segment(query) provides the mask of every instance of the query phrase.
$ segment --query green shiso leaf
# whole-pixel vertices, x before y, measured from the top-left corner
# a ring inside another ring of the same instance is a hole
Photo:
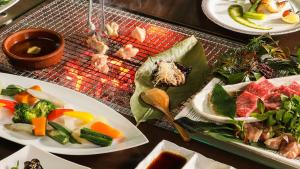
[[[220,114],[228,117],[233,118],[235,117],[236,107],[235,99],[227,93],[223,87],[221,85],[217,84],[216,84],[212,92],[211,101],[213,105],[215,111]]]

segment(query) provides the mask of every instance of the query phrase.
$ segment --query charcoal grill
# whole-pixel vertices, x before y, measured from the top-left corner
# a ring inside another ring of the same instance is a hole
[[[8,26],[0,29],[0,41],[3,41],[7,35],[22,29],[39,27],[51,29],[63,34],[66,40],[66,44],[64,57],[60,64],[46,69],[33,71],[23,70],[19,70],[9,63],[2,50],[0,50],[0,70],[13,74],[41,80],[57,84],[78,91],[94,98],[108,105],[120,113],[128,115],[132,115],[130,111],[129,101],[134,89],[134,76],[137,69],[147,58],[163,51],[173,46],[176,42],[180,41],[189,36],[193,35],[202,42],[206,53],[209,64],[213,65],[218,55],[225,52],[230,49],[241,46],[242,44],[205,33],[184,27],[155,20],[112,7],[105,7],[106,22],[116,21],[120,26],[120,37],[107,39],[110,47],[108,52],[110,70],[108,74],[103,74],[95,70],[91,65],[90,59],[92,52],[85,44],[86,34],[87,13],[88,5],[87,1],[81,0],[55,0],[50,2],[45,2],[30,12],[16,20]],[[123,60],[113,55],[120,47],[129,43],[140,49],[140,51],[137,56],[129,60]],[[148,35],[144,43],[140,43],[133,39],[129,36],[131,32],[137,26],[144,27],[147,31]],[[171,130],[173,129],[164,119],[156,121],[154,124]],[[98,4],[94,4],[94,8],[95,14],[92,21],[98,25],[97,15],[100,11]],[[176,114],[185,106],[184,102],[179,108],[172,111]]]

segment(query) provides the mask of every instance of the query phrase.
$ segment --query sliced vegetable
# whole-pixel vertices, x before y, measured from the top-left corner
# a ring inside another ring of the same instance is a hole
[[[76,118],[81,120],[86,124],[92,122],[94,119],[94,115],[90,114],[92,113],[84,112],[74,111],[70,111],[68,112],[64,112],[64,115]]]
[[[26,104],[33,105],[36,103],[37,99],[38,98],[33,97],[33,96],[26,92],[22,92],[17,94],[14,96],[14,98],[18,103],[22,103]]]
[[[16,111],[15,110],[16,102],[8,100],[0,99],[0,107],[3,107],[11,111],[12,112]]]
[[[48,124],[54,128],[55,129],[66,134],[69,138],[70,143],[75,144],[80,144],[80,142],[75,139],[72,135],[70,131],[65,128],[61,125],[57,123],[49,121]]]
[[[54,140],[60,143],[61,144],[65,145],[66,144],[69,142],[69,137],[64,133],[58,130],[47,130],[47,136],[48,136]]]
[[[65,103],[61,100],[49,94],[44,92],[31,89],[27,89],[26,91],[33,96],[41,100],[46,100],[50,102],[59,107],[63,107]]]
[[[263,27],[265,26],[258,25],[243,17],[243,10],[242,6],[238,5],[231,5],[228,9],[229,14],[232,19],[241,24],[245,26],[250,27],[256,29],[265,30],[269,30],[273,28],[267,27]]]
[[[65,112],[69,112],[74,110],[72,109],[56,109],[52,111],[48,114],[47,119],[50,121],[52,121],[62,116],[62,114],[63,116]]]
[[[91,130],[98,132],[105,135],[109,136],[113,138],[119,138],[123,137],[123,133],[118,130],[106,124],[99,121],[96,122],[91,125]]]
[[[111,145],[113,139],[110,137],[94,131],[88,128],[85,128],[81,129],[80,133],[80,137],[86,139],[91,142],[97,145],[103,146],[103,147]]]
[[[266,17],[266,15],[262,13],[250,12],[245,12],[243,15],[243,17],[257,20],[264,20]]]
[[[5,88],[7,89],[2,89],[1,91],[1,95],[9,96],[13,96],[19,93],[24,91],[25,89],[19,86],[15,85],[9,85]]]
[[[32,124],[34,127],[34,135],[37,136],[45,136],[46,132],[46,125],[47,121],[46,117],[36,117],[38,118],[33,118],[32,120]]]
[[[10,130],[19,132],[23,132],[32,133],[33,131],[33,126],[31,124],[21,123],[12,123],[10,124],[5,124],[4,127]]]

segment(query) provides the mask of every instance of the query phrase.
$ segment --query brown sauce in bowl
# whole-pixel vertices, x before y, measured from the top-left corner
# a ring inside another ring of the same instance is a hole
[[[187,159],[179,155],[169,152],[163,152],[146,168],[149,169],[180,169],[184,166],[187,161]]]
[[[49,54],[53,52],[58,48],[60,44],[54,40],[44,37],[40,37],[38,38],[26,39],[26,40],[18,42],[15,44],[10,48],[10,52],[15,55],[21,57],[31,58],[43,56]],[[37,54],[32,54],[27,52],[28,49],[35,46],[41,49]]]

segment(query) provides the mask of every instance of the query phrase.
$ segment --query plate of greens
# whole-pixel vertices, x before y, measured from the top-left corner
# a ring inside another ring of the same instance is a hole
[[[11,7],[16,4],[19,0],[0,0],[0,13],[1,13]]]
[[[275,35],[285,34],[295,32],[300,29],[299,16],[295,11],[299,11],[300,5],[299,1],[291,1],[263,0],[213,0],[215,1],[207,0],[202,0],[202,8],[206,16],[212,21],[220,26],[233,31],[246,34],[256,35],[268,33]]]

